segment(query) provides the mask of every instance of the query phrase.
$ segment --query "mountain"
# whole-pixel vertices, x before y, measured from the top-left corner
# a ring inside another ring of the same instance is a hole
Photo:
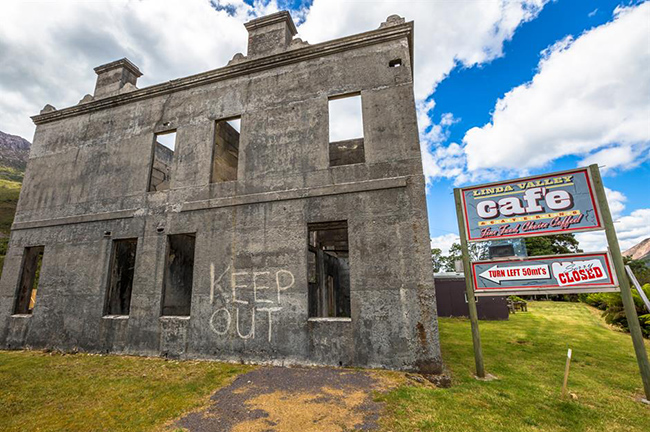
[[[0,131],[0,166],[13,168],[24,172],[27,162],[31,145],[29,141],[21,137],[4,133]]]
[[[0,275],[2,271],[2,266],[6,252],[10,229],[13,222],[15,212],[28,158],[31,145],[30,142],[21,137],[4,133],[0,131]]]
[[[646,239],[622,253],[623,256],[629,257],[635,260],[641,260],[650,263],[650,238],[646,238]]]

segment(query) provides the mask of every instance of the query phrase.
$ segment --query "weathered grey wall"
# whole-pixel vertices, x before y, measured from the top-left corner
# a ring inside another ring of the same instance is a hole
[[[433,279],[430,265],[427,214],[413,90],[411,63],[412,24],[393,17],[378,30],[318,45],[292,44],[268,58],[261,47],[254,58],[235,57],[230,66],[173,83],[118,94],[35,117],[37,127],[0,286],[0,348],[50,348],[247,361],[368,366],[436,372],[441,367]],[[307,223],[348,220],[352,320],[307,320]],[[191,317],[161,317],[161,294],[164,274],[166,234],[197,233]],[[364,125],[365,163],[329,167],[328,96],[360,92]],[[139,238],[130,317],[103,317],[112,239]],[[216,119],[241,115],[238,180],[210,184]],[[24,246],[45,245],[36,308],[31,316],[12,315]],[[147,193],[155,133],[177,130],[170,190]],[[387,66],[395,58],[402,59],[402,67]]]

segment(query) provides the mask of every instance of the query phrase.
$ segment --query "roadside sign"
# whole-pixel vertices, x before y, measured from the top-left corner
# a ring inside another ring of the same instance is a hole
[[[549,294],[591,292],[618,291],[618,283],[609,254],[605,252],[593,253],[541,256],[519,259],[480,261],[472,262],[472,270],[474,289],[477,296],[493,295]]]
[[[453,189],[456,207],[477,377],[481,379],[486,378],[475,296],[522,294],[547,294],[614,291],[620,292],[644,388],[646,399],[650,401],[650,364],[637,314],[600,172],[597,164],[585,168],[464,188]],[[604,252],[471,262],[468,242],[598,230],[604,229],[610,254]]]
[[[469,242],[518,237],[526,237],[603,229],[603,224],[590,173],[587,167],[573,170],[469,187],[460,190],[462,212]]]

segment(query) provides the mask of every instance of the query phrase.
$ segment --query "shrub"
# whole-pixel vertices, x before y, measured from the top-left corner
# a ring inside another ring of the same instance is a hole
[[[642,331],[645,337],[650,337],[650,313],[642,315],[641,316],[640,314],[639,319],[641,326]]]
[[[592,293],[590,294],[580,294],[580,300],[603,311],[603,316],[608,324],[619,326],[629,331],[627,319],[624,309],[620,293]],[[632,289],[632,295],[642,331],[645,337],[650,337],[650,315],[641,297],[636,289]],[[650,298],[650,284],[646,284],[642,288],[646,295]]]

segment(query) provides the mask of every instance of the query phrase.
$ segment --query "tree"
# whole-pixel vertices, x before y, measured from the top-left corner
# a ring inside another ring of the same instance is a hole
[[[455,261],[462,261],[462,251],[460,243],[454,243],[449,250],[449,255],[440,257],[443,270],[451,272],[455,271]],[[485,243],[470,243],[469,246],[470,261],[476,261],[487,258],[487,248]]]
[[[559,234],[561,235],[533,237],[523,239],[529,256],[552,255],[574,253],[578,253],[583,251],[579,248],[579,243],[573,234]],[[447,271],[451,272],[455,271],[455,261],[462,261],[462,252],[460,243],[454,243],[449,250],[448,255],[442,255],[439,249],[432,249],[432,261],[435,271]],[[469,243],[469,252],[471,261],[476,261],[488,259],[488,248],[494,242],[488,241],[480,242]],[[437,251],[435,257],[433,251]]]
[[[434,273],[436,273],[440,271],[443,265],[442,258],[443,258],[441,249],[437,248],[432,248],[431,251],[431,259]]]
[[[579,248],[579,243],[574,234],[558,234],[560,235],[533,237],[524,238],[528,255],[531,256],[550,255],[574,253],[578,253],[583,251]]]
[[[459,243],[455,243],[450,247],[448,255],[442,256],[441,259],[441,263],[444,271],[453,272],[455,271],[455,262],[462,259],[461,247]]]
[[[634,260],[629,257],[623,257],[625,265],[629,265],[633,273],[637,279],[640,285],[643,286],[650,283],[650,270],[644,261],[638,260]]]

